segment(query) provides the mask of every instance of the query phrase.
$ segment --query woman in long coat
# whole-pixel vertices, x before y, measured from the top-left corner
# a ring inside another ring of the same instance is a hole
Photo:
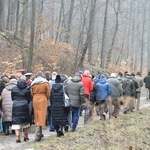
[[[9,135],[9,126],[13,125],[12,124],[12,108],[13,102],[11,98],[11,91],[13,87],[17,84],[17,80],[15,79],[11,79],[9,83],[10,84],[7,84],[5,88],[3,90],[1,96],[2,94],[2,104],[3,120],[3,127],[5,127],[5,131],[6,135]]]
[[[51,102],[52,106],[51,105],[52,109],[52,122],[54,126],[55,131],[56,130],[58,138],[59,137],[64,135],[63,131],[63,127],[66,125],[68,125],[68,121],[67,119],[68,113],[68,109],[63,107],[64,104],[63,99],[64,94],[63,91],[63,83],[62,85],[60,75],[57,75],[55,80],[55,84],[53,84],[51,91],[51,100],[50,98]]]
[[[47,107],[48,101],[50,97],[50,87],[48,81],[43,77],[45,77],[43,73],[42,72],[38,72],[35,79],[34,80],[31,84],[31,91],[33,98],[33,102],[34,116],[36,128],[35,135],[35,141],[40,141],[43,136],[42,131],[42,126],[45,126],[46,120],[47,111]]]
[[[27,81],[23,79],[19,79],[17,82],[17,86],[16,86],[12,88],[11,97],[13,102],[12,115],[12,129],[15,130],[16,136],[16,143],[21,142],[20,137],[20,129],[24,129],[24,141],[28,141],[29,140],[28,135],[28,127],[30,126],[29,121],[29,107],[28,105],[31,99],[31,94],[26,82]]]

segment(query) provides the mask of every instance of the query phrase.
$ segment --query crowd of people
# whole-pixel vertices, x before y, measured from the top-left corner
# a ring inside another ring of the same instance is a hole
[[[21,142],[20,131],[23,131],[24,135],[24,142],[29,140],[28,134],[28,130],[31,125],[35,123],[35,141],[41,141],[42,137],[44,136],[42,132],[42,127],[48,124],[49,126],[49,131],[53,132],[54,131],[58,137],[64,136],[64,131],[68,131],[69,127],[72,132],[75,132],[77,127],[80,115],[84,112],[84,124],[88,123],[93,116],[93,112],[96,111],[97,116],[102,120],[106,120],[106,113],[109,113],[109,118],[116,118],[120,116],[120,110],[121,104],[123,107],[123,113],[126,114],[130,111],[133,112],[133,110],[139,110],[141,92],[141,88],[145,81],[145,87],[150,90],[150,71],[148,74],[143,80],[140,72],[135,73],[137,74],[127,72],[123,75],[121,72],[117,73],[111,73],[109,77],[99,72],[97,75],[91,75],[89,70],[81,71],[77,72],[73,77],[67,77],[67,75],[62,75],[55,72],[50,73],[49,71],[44,72],[38,71],[35,76],[31,81],[32,73],[28,73],[26,69],[18,79],[14,76],[9,77],[6,75],[2,76],[0,80],[0,119],[1,117],[0,131],[7,135],[11,133],[16,135],[16,141],[17,143]],[[66,93],[70,99],[71,105],[68,107],[64,107],[64,93]],[[150,94],[149,97],[150,100]]]

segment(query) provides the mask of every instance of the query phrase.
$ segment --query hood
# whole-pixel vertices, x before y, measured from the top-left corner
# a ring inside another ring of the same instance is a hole
[[[57,84],[53,84],[52,89],[54,92],[57,92],[61,90],[63,86],[62,84],[58,83]]]
[[[14,84],[8,84],[6,87],[7,90],[10,91],[11,91],[14,86],[17,86]]]
[[[103,83],[101,84],[106,83],[106,78],[101,78],[100,81],[100,83]]]
[[[27,87],[27,84],[25,80],[21,79],[20,78],[17,82],[17,86],[19,89],[23,89]]]
[[[82,78],[80,77],[82,76],[76,76],[72,77],[71,81],[74,82],[80,82]]]
[[[81,76],[86,77],[91,77],[87,74],[84,74]]]

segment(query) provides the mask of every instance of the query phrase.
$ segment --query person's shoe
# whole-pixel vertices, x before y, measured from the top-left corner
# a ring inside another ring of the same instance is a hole
[[[54,129],[50,129],[50,132],[54,132],[55,130]]]
[[[25,138],[24,136],[24,140],[25,142],[29,141],[29,138]]]
[[[72,129],[71,132],[75,132],[75,129]]]
[[[65,131],[67,132],[69,130],[69,126],[67,124],[64,128]]]
[[[16,136],[16,143],[20,143],[21,142],[20,137],[21,136]]]
[[[127,111],[124,111],[123,114],[127,114]]]
[[[37,142],[41,141],[41,138],[37,138],[39,139],[35,139],[35,142]]]
[[[57,131],[57,137],[60,137],[61,135],[60,131]]]
[[[16,143],[21,143],[21,140],[16,140]]]

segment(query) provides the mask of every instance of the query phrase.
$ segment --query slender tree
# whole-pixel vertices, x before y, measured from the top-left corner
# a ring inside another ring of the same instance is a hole
[[[3,31],[4,29],[4,5],[5,1],[4,0],[0,0],[0,31]]]
[[[31,71],[32,71],[32,64],[33,56],[34,42],[34,35],[35,21],[35,0],[32,0],[32,14],[31,23],[31,27],[30,42],[30,46],[29,57],[28,70]]]

